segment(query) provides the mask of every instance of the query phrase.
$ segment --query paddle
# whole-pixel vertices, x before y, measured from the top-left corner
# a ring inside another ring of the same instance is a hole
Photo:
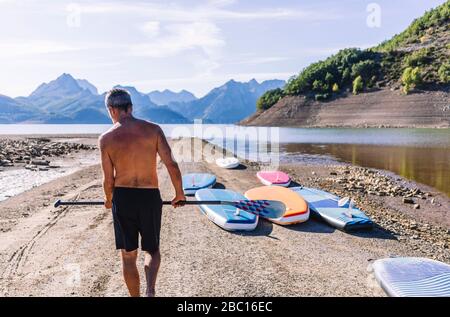
[[[282,202],[278,201],[270,200],[247,200],[231,201],[209,200],[202,201],[184,201],[183,204],[186,205],[230,205],[242,210],[252,213],[256,215],[261,216],[268,218],[279,218],[284,215],[286,210],[286,206]],[[104,201],[63,201],[59,200],[55,202],[54,207],[65,206],[81,206],[85,205],[96,206],[100,206],[104,205]],[[163,205],[169,205],[172,203],[169,201],[163,201]]]

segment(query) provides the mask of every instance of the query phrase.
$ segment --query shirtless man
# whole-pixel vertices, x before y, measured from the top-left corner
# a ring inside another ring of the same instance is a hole
[[[183,205],[185,198],[182,187],[182,179],[178,165],[173,159],[171,150],[161,129],[158,125],[142,120],[133,117],[131,97],[127,91],[122,89],[113,89],[105,96],[105,103],[114,124],[112,128],[100,136],[99,141],[103,174],[103,186],[105,197],[105,207],[112,210],[116,244],[116,248],[121,250],[124,279],[129,291],[130,295],[136,297],[140,296],[140,282],[138,270],[136,265],[139,233],[141,237],[141,248],[145,253],[146,296],[153,297],[155,293],[156,278],[160,263],[159,243],[161,220],[162,202],[158,186],[158,180],[156,168],[158,154],[168,170],[173,185],[175,189],[175,195],[171,205],[176,208]]]

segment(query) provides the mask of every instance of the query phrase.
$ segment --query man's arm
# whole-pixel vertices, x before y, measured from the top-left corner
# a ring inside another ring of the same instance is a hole
[[[101,154],[101,163],[103,174],[103,187],[105,198],[104,197],[105,203],[105,207],[108,209],[112,208],[112,199],[114,187],[114,168],[111,160],[105,148],[105,144],[103,135],[99,139],[99,146]]]
[[[157,151],[162,161],[166,167],[170,176],[173,185],[175,189],[176,196],[172,201],[172,206],[176,207],[184,205],[179,201],[184,201],[186,200],[182,186],[182,178],[181,173],[179,167],[177,163],[173,158],[171,149],[162,130],[158,129]]]

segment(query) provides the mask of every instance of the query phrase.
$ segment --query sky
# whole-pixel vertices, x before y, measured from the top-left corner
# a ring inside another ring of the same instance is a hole
[[[343,48],[350,47],[366,48],[375,45],[401,31],[427,10],[445,2],[444,0],[342,0],[338,1],[324,0],[307,1],[301,0],[173,0],[156,1],[114,0],[0,0],[0,94],[11,96],[27,96],[41,83],[51,81],[63,73],[70,73],[76,78],[87,79],[103,92],[118,84],[135,86],[141,92],[168,89],[176,91],[187,89],[199,97],[232,78],[238,81],[277,79],[288,79],[313,62],[325,58]]]

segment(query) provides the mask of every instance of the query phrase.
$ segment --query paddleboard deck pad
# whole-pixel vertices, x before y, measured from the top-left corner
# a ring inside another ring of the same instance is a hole
[[[254,214],[230,205],[199,205],[201,212],[207,216],[209,220],[225,230],[232,231],[242,230],[247,231],[254,230],[258,223],[258,216]],[[237,201],[246,200],[246,197],[239,193],[230,190],[222,189],[202,189],[195,192],[195,197],[198,201],[207,200]]]
[[[200,189],[206,188],[210,188],[214,186],[216,182],[216,178],[214,175],[206,173],[190,173],[182,176],[182,182],[183,188],[185,195],[193,195]]]
[[[370,229],[373,228],[373,221],[363,212],[359,209],[353,207],[350,209],[348,204],[343,206],[338,206],[339,197],[328,192],[317,189],[302,187],[291,187],[290,189],[294,191],[306,200],[312,213],[321,218],[332,226],[344,231],[350,231]]]
[[[376,279],[388,296],[395,297],[450,297],[450,265],[441,262],[426,258],[406,257],[400,257],[396,258],[389,258],[377,260],[372,265]]]
[[[257,177],[261,182],[263,184],[267,186],[274,185],[280,186],[287,187],[289,186],[291,181],[290,177],[286,173],[279,171],[260,171],[256,173]]]
[[[286,225],[304,222],[309,219],[309,210],[308,205],[304,199],[299,196],[299,195],[288,188],[277,186],[263,186],[248,190],[245,194],[245,197],[256,200],[263,199],[279,201],[283,203],[286,207],[286,211],[281,217],[273,219],[268,219],[271,221],[281,225]]]

